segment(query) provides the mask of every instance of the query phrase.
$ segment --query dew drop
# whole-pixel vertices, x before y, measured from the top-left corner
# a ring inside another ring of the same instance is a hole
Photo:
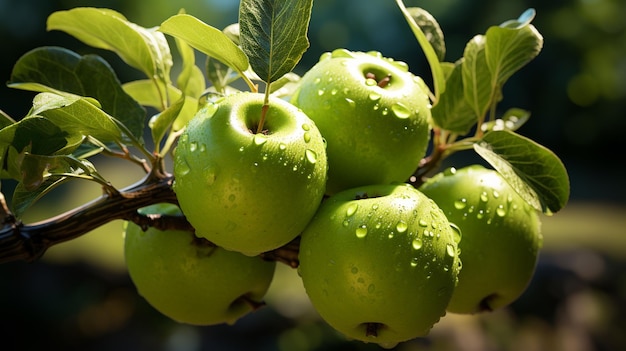
[[[402,220],[398,222],[396,226],[396,231],[397,229],[398,233],[402,233],[406,231],[408,228],[408,226],[406,222]]]
[[[294,165],[292,168],[292,172],[293,170],[294,172],[298,170],[298,165]]]
[[[343,226],[346,227],[351,223],[347,220],[344,220],[342,223]]]
[[[319,89],[317,92],[318,95],[320,96],[324,95],[325,91],[323,89]]]
[[[183,158],[181,162],[177,164],[176,171],[179,176],[184,176],[188,174],[191,170],[191,169],[187,161]]]
[[[419,259],[419,258],[416,257],[412,259],[410,264],[412,268],[413,267],[417,267]]]
[[[506,216],[507,212],[503,205],[501,204],[497,206],[496,213],[499,217],[503,217]]]
[[[279,149],[284,151],[286,148],[287,147],[286,144],[282,143],[279,144]]]
[[[301,125],[301,128],[306,131],[307,131],[311,130],[311,126],[309,124],[305,123]]]
[[[198,146],[199,145],[195,142],[191,142],[189,146],[189,150],[192,152],[195,152],[197,150]]]
[[[348,103],[349,107],[354,108],[356,107],[356,102],[353,100],[349,98],[345,98],[345,101]]]
[[[319,84],[321,82],[321,78],[317,77],[319,78],[317,78],[314,80],[314,84]]]
[[[412,245],[413,249],[418,250],[422,248],[423,243],[421,238],[417,237],[412,241]]]
[[[357,238],[363,238],[367,235],[368,231],[367,226],[364,224],[360,226],[356,229],[356,234]]]
[[[497,190],[493,190],[492,194],[494,198],[497,198],[495,199],[499,198],[500,195],[498,191]]]
[[[395,103],[391,108],[396,117],[403,119],[409,118],[411,115],[409,108],[405,105],[401,103]]]
[[[422,219],[421,218],[418,222],[418,225],[422,227],[426,227],[428,226],[428,222],[426,220]]]
[[[487,192],[483,191],[480,195],[480,200],[483,202],[487,202],[488,200],[488,196]]]
[[[358,208],[358,204],[356,203],[351,203],[348,207],[346,211],[346,215],[349,216],[351,216],[355,214]]]
[[[306,148],[305,154],[306,158],[309,163],[314,164],[317,162],[317,155],[313,150],[307,149]]]
[[[456,174],[456,170],[457,171],[455,167],[450,167],[445,170],[444,171],[444,176],[450,176]]]
[[[240,152],[243,152],[245,149],[242,145],[239,149]]]
[[[389,110],[386,108],[384,108],[382,111],[382,115],[386,116],[387,114],[388,116]]]
[[[264,135],[259,133],[254,135],[253,140],[256,146],[257,145],[262,145],[267,142],[267,137]]]
[[[464,209],[467,205],[467,199],[463,198],[460,199],[454,202],[454,207],[459,210]]]
[[[377,84],[376,80],[375,80],[371,78],[367,78],[365,82],[366,85],[369,86],[376,86]]]
[[[338,92],[338,90],[336,89],[332,89],[331,91],[331,95],[333,95],[333,96],[337,94]]]

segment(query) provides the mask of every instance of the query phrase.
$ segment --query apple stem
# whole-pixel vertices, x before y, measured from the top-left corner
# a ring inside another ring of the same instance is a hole
[[[369,322],[371,323],[366,323],[366,336],[375,338],[378,337],[378,331],[382,325],[382,324],[374,322]]]
[[[264,127],[264,125],[269,107],[269,102],[270,90],[271,82],[266,83],[266,87],[264,99],[264,103],[262,107],[260,119],[257,127],[256,134],[258,134],[262,132]]]

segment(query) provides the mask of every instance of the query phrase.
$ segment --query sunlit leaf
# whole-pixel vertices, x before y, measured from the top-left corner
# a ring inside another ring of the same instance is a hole
[[[162,52],[162,43],[156,36],[150,35],[142,28],[130,22],[121,14],[109,9],[79,7],[64,11],[55,12],[48,17],[47,30],[59,30],[67,33],[87,44],[94,47],[113,51],[119,55],[127,64],[143,72],[149,77],[164,76],[163,67],[168,64],[164,60],[168,60]]]
[[[179,115],[184,105],[185,101],[184,97],[182,97],[162,112],[153,117],[150,122],[150,126],[152,133],[152,137],[155,144],[160,144],[163,138],[171,127],[173,123]]]
[[[71,134],[81,134],[85,136],[91,136],[103,142],[123,142],[123,134],[115,121],[106,113],[86,100],[77,96],[72,96],[68,95],[64,96],[50,93],[40,93],[34,98],[33,103],[32,115],[40,115],[45,117],[61,129]]]
[[[522,109],[516,108],[511,108],[505,112],[505,113],[501,118],[483,123],[481,127],[482,132],[504,130],[514,131],[521,127],[530,117],[530,112]]]
[[[218,29],[211,26],[190,15],[184,14],[179,14],[169,18],[161,24],[159,30],[162,32],[185,41],[191,46],[209,56],[219,60],[240,73],[244,72],[248,68],[249,64],[248,58],[241,49],[230,40],[228,36]]]
[[[177,47],[182,59],[182,69],[177,79],[177,87],[187,96],[191,96],[196,98],[200,96],[206,87],[203,73],[195,63],[195,53],[192,47],[183,40],[175,37]]]
[[[477,117],[483,117],[491,105],[492,89],[489,69],[486,62],[485,51],[485,35],[475,35],[467,44],[465,48],[463,57],[464,61],[462,67],[463,86],[465,98]]]
[[[445,57],[446,49],[443,31],[437,21],[429,12],[422,8],[416,7],[410,7],[406,9],[418,26],[422,31],[436,53],[439,61],[443,61]]]
[[[473,145],[475,151],[494,167],[525,200],[536,209],[548,214],[555,213],[564,207],[569,200],[570,187],[568,174],[561,160],[550,150],[527,138],[509,131],[494,131],[485,134],[481,141]]]
[[[95,55],[89,55],[81,56],[69,50],[58,47],[41,47],[28,52],[19,59],[14,66],[9,84],[10,87],[41,92],[67,92],[85,97],[90,97],[96,99],[104,111],[115,117],[127,127],[138,140],[142,138],[145,120],[145,110],[130,96],[124,92],[120,82],[107,62]]]
[[[300,60],[302,56],[309,46],[307,35],[313,0],[307,0],[293,1],[289,0],[241,0],[239,14],[240,38],[240,45],[249,58],[251,67],[261,79],[267,83],[273,82],[292,70]]]
[[[396,0],[397,3],[404,16],[416,38],[421,48],[425,55],[430,67],[433,78],[434,92],[434,98],[433,105],[435,105],[439,102],[439,98],[446,88],[445,80],[443,70],[439,62],[439,56],[424,33],[406,8],[402,0]]]

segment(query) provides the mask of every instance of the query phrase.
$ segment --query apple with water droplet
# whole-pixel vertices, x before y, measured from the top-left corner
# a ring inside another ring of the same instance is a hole
[[[421,186],[420,190],[435,201],[445,213],[449,221],[460,228],[462,236],[459,246],[464,267],[459,275],[459,282],[447,310],[456,313],[473,313],[498,309],[515,301],[524,291],[533,275],[542,241],[539,216],[537,212],[521,198],[499,173],[479,165],[473,165],[458,170],[451,168],[434,176]]]
[[[323,319],[336,329],[350,338],[391,346],[403,341],[426,335],[431,328],[444,314],[456,283],[460,265],[454,233],[445,216],[435,203],[410,185],[372,185],[345,190],[326,199],[301,236],[299,272],[310,300]]]
[[[421,78],[408,71],[408,66],[403,62],[384,57],[378,52],[352,52],[341,48],[323,55],[319,62],[304,74],[292,96],[290,101],[305,112],[317,125],[328,144],[327,150],[329,166],[327,193],[331,194],[348,188],[365,185],[397,183],[406,181],[415,171],[426,152],[430,136],[431,107],[427,87]]]
[[[126,222],[124,244],[126,263],[130,276],[138,291],[152,306],[163,314],[178,322],[195,325],[211,325],[225,323],[233,324],[240,318],[260,306],[272,280],[276,263],[263,260],[258,257],[250,257],[211,245],[205,240],[200,240],[191,232],[179,230],[171,230],[161,231],[151,227],[144,232],[137,224]],[[139,210],[143,215],[165,214],[175,216],[181,215],[179,208],[170,204],[158,204]]]
[[[264,104],[264,94],[243,92],[224,97],[203,107],[189,123],[180,138],[175,152],[174,169],[175,181],[173,187],[184,215],[196,230],[196,234],[224,248],[250,255],[255,255],[278,248],[298,236],[315,213],[323,197],[327,173],[327,160],[324,140],[316,126],[303,112],[282,99],[271,99],[262,132],[257,133]]]

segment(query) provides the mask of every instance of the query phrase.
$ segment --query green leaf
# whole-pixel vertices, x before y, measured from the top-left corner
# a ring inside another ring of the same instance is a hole
[[[70,178],[62,176],[60,177],[48,177],[34,190],[27,190],[22,183],[18,183],[13,193],[11,204],[11,209],[14,215],[19,219],[25,212],[25,211],[39,200],[45,195],[65,182]]]
[[[292,95],[298,87],[298,83],[302,77],[292,72],[285,75],[277,80],[271,85],[270,92],[273,96],[278,97],[287,97]]]
[[[0,129],[13,124],[17,122],[6,113],[4,111],[0,110]]]
[[[464,93],[466,101],[473,110],[477,118],[483,117],[489,109],[492,103],[492,97],[491,74],[487,65],[485,53],[485,35],[475,35],[466,45],[463,57],[462,73]]]
[[[302,56],[309,46],[307,35],[313,0],[301,0],[297,1],[285,0],[241,0],[239,9],[240,43],[243,50],[249,58],[251,67],[258,76],[268,84],[278,79],[292,70],[300,60]]]
[[[169,18],[161,24],[159,30],[162,32],[183,40],[196,49],[222,62],[241,74],[248,68],[249,64],[248,58],[241,49],[230,40],[228,36],[221,31],[209,25],[190,15],[184,14],[179,14]]]
[[[502,87],[507,80],[516,72],[539,54],[543,45],[543,38],[534,26],[530,24],[525,24],[521,26],[511,27],[510,22],[508,27],[494,26],[489,28],[486,33],[485,54],[487,64],[491,73],[493,85],[497,87]]]
[[[467,134],[473,126],[477,123],[477,119],[473,111],[465,100],[462,79],[462,69],[463,61],[462,59],[454,63],[442,63],[445,72],[449,72],[446,76],[446,88],[444,93],[440,96],[440,100],[438,104],[432,108],[432,116],[435,124],[443,129],[462,135]]]
[[[509,131],[494,131],[485,134],[481,141],[474,144],[475,151],[494,167],[525,200],[536,209],[548,214],[557,212],[565,206],[569,198],[570,188],[569,179],[566,169],[560,159],[550,150],[529,139]]]
[[[58,47],[43,47],[32,50],[21,57],[14,66],[9,83],[9,87],[41,92],[67,92],[85,97],[95,98],[100,104],[104,111],[114,116],[128,128],[137,139],[141,139],[145,124],[145,110],[130,96],[124,92],[120,82],[109,64],[100,57],[95,55],[89,55],[81,56],[69,50]]]
[[[25,190],[30,191],[34,191],[41,186],[48,177],[55,176],[65,176],[84,174],[88,176],[96,172],[95,167],[88,160],[79,160],[69,155],[59,155],[53,156],[37,155],[26,153],[21,160],[20,169],[22,177],[21,183]]]
[[[397,3],[425,55],[430,67],[433,78],[434,90],[433,106],[437,105],[441,94],[445,91],[446,87],[444,73],[439,61],[439,57],[435,50],[422,30],[408,11],[402,0],[396,0]]]
[[[492,131],[505,130],[514,131],[518,129],[529,119],[530,115],[529,111],[517,108],[512,108],[507,110],[503,116],[499,119],[494,120],[486,122],[481,125],[481,130],[484,132]]]
[[[443,61],[445,57],[446,49],[443,31],[437,21],[429,12],[422,8],[416,7],[408,7],[407,11],[424,34],[426,38],[433,48],[437,55],[439,61]]]
[[[50,15],[47,22],[47,29],[64,31],[85,43],[94,47],[114,51],[129,65],[143,72],[148,78],[158,77],[165,82],[169,81],[168,74],[171,64],[171,57],[165,38],[160,38],[161,33],[143,28],[130,22],[121,14],[110,9],[90,8],[82,7],[64,11],[59,11]]]
[[[153,140],[156,145],[160,144],[163,138],[174,122],[179,115],[183,107],[186,99],[182,97],[162,112],[153,117],[150,122],[150,126],[152,133]]]
[[[124,142],[123,134],[114,119],[99,108],[81,97],[68,95],[63,96],[51,93],[40,93],[33,99],[33,108],[30,115],[40,115],[45,117],[65,132],[72,134],[79,134],[93,137],[103,142]]]
[[[191,96],[197,98],[201,95],[205,88],[205,80],[202,72],[195,63],[195,53],[192,47],[183,40],[176,38],[175,39],[177,47],[182,59],[182,69],[177,80],[177,87],[187,96]]]
[[[214,58],[208,57],[206,62],[207,74],[209,80],[217,92],[223,92],[228,85],[238,79],[239,75],[229,67]]]

